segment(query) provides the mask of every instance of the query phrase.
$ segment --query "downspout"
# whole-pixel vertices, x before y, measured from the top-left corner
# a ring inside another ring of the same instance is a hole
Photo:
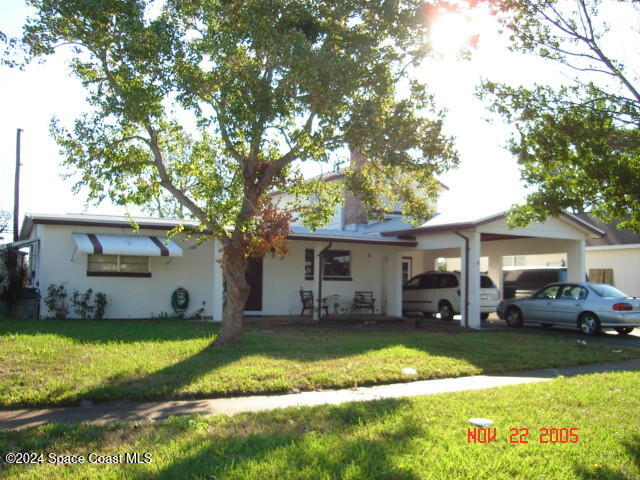
[[[319,262],[318,295],[318,299],[316,300],[318,303],[318,317],[321,321],[322,317],[322,290],[323,268],[323,257],[325,252],[329,250],[332,246],[333,241],[329,241],[329,244],[319,252],[318,256],[320,264]]]
[[[467,329],[468,325],[469,287],[469,253],[470,249],[469,244],[469,239],[457,231],[457,230],[453,232],[458,236],[464,239],[465,243],[465,261],[464,268],[465,274],[464,279],[465,293],[464,304],[463,327]]]

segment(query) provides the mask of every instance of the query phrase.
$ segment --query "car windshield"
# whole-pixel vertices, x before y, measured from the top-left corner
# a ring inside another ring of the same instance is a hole
[[[485,275],[481,275],[480,280],[480,288],[494,288],[495,286],[494,282],[492,280],[489,276]]]
[[[615,298],[622,297],[627,297],[627,295],[614,287],[610,285],[604,284],[592,284],[591,287],[594,292],[601,297],[611,297]]]

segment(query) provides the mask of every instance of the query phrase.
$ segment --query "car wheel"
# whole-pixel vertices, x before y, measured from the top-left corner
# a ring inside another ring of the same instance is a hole
[[[589,335],[597,335],[600,331],[601,327],[600,322],[596,315],[591,313],[584,313],[580,318],[579,323],[579,327],[582,333]]]
[[[454,313],[452,308],[449,302],[445,301],[442,301],[439,306],[439,310],[440,318],[443,320],[450,321],[453,319]]]
[[[634,327],[619,327],[615,328],[616,332],[620,335],[623,336],[627,335],[633,331]]]
[[[482,313],[481,312],[480,317],[482,321],[486,321],[488,318],[490,314],[491,313]]]
[[[506,312],[505,320],[508,326],[514,328],[521,327],[523,323],[523,319],[521,311],[517,308],[511,308]]]

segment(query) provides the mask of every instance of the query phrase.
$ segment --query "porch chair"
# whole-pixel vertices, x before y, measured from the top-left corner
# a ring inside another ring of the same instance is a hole
[[[374,307],[375,301],[372,291],[356,291],[355,294],[352,306],[352,310],[363,309],[370,310],[371,315],[376,312]]]
[[[300,316],[304,316],[305,310],[310,310],[312,316],[315,307],[313,291],[309,290],[303,290],[301,287],[299,291],[302,307]],[[325,317],[329,315],[328,310],[328,306],[324,298],[322,303],[321,308],[324,312]]]

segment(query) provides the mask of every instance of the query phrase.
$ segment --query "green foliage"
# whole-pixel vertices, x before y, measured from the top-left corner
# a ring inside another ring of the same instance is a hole
[[[103,319],[108,301],[106,293],[100,292],[96,292],[94,296],[93,289],[89,288],[84,293],[74,290],[70,300],[74,311],[78,318],[85,320],[92,318],[98,320]],[[53,313],[56,319],[65,319],[70,311],[67,302],[68,294],[64,284],[50,284],[47,289],[47,295],[44,300],[50,312]]]
[[[347,147],[361,151],[378,167],[369,172],[372,182],[392,169],[396,185],[383,193],[392,204],[403,200],[410,215],[425,217],[425,205],[417,195],[404,192],[410,184],[432,195],[431,177],[457,163],[451,140],[442,134],[442,116],[423,87],[414,82],[403,98],[398,86],[407,76],[407,65],[416,65],[427,53],[422,44],[427,27],[421,21],[421,2],[412,0],[394,2],[332,1],[297,2],[285,0],[272,2],[170,1],[150,11],[145,1],[30,0],[37,13],[27,23],[23,40],[33,57],[52,54],[60,43],[72,45],[74,72],[84,83],[93,111],[78,119],[71,131],[54,120],[51,130],[61,146],[66,165],[81,173],[75,188],[86,187],[95,202],[108,197],[116,203],[146,205],[162,214],[187,214],[200,220],[213,233],[226,239],[228,226],[251,231],[259,199],[275,188],[296,193],[301,187],[293,162],[328,162],[333,153]],[[329,219],[329,206],[310,212],[299,203],[289,206],[314,228]],[[367,203],[379,210],[382,195],[373,195],[367,177],[348,185],[367,197]],[[186,133],[192,120],[199,126],[197,133]],[[399,180],[402,175],[412,178],[413,182]]]
[[[94,308],[94,318],[98,320],[103,320],[107,304],[107,295],[102,292],[96,292],[95,295],[93,310]]]
[[[22,292],[27,283],[28,277],[28,270],[21,262],[22,258],[18,250],[13,248],[5,247],[0,250],[0,259],[1,263],[0,274],[0,300],[6,303],[10,313],[14,313]]]
[[[75,312],[79,317],[81,319],[88,319],[93,312],[94,308],[91,304],[91,297],[94,291],[90,288],[85,291],[82,295],[78,290],[74,290],[71,298],[71,302]]]
[[[68,295],[64,284],[50,284],[47,288],[47,294],[44,301],[50,313],[53,313],[56,319],[65,319],[69,312],[69,310],[66,299]]]
[[[508,147],[516,155],[521,166],[523,181],[537,189],[528,196],[526,204],[512,209],[511,224],[521,225],[569,210],[575,212],[587,212],[607,221],[623,219],[619,227],[640,231],[640,79],[631,67],[637,60],[637,51],[612,49],[609,34],[616,26],[605,23],[607,11],[599,0],[568,2],[494,1],[496,12],[510,33],[513,49],[538,55],[556,62],[577,72],[573,85],[555,89],[549,87],[517,88],[485,81],[479,95],[488,99],[493,110],[515,126],[517,132]],[[640,19],[638,2],[622,1],[616,4],[618,35],[624,34],[623,18]],[[637,31],[628,31],[629,38],[637,38]]]

